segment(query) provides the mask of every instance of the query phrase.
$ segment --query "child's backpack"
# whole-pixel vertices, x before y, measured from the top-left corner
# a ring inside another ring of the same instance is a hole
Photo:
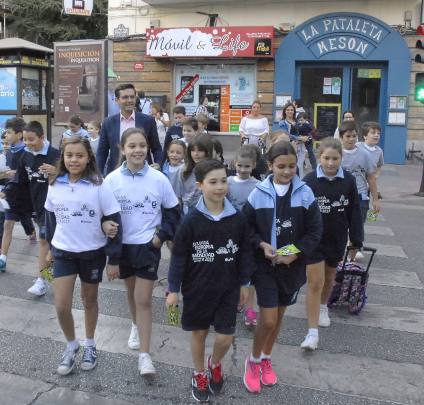
[[[356,249],[352,247],[348,247],[343,261],[338,264],[335,280],[335,284],[327,304],[329,308],[347,303],[348,305],[348,310],[350,314],[358,315],[365,305],[367,298],[366,291],[369,274],[369,270],[376,251],[374,248],[363,248],[363,251],[372,253],[366,268],[362,266],[358,263],[347,260],[349,251]]]

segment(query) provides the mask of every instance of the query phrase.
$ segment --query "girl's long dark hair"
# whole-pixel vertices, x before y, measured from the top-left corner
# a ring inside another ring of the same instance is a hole
[[[270,148],[268,152],[267,157],[268,162],[272,164],[277,157],[283,155],[292,155],[296,157],[296,162],[297,160],[297,155],[295,150],[291,143],[287,141],[280,141],[275,144]]]
[[[197,135],[190,141],[187,150],[186,159],[186,163],[184,171],[182,173],[183,180],[185,180],[190,176],[193,171],[196,164],[195,163],[192,158],[191,153],[194,148],[198,149],[205,152],[205,159],[213,159],[213,143],[211,137],[208,135]]]
[[[64,157],[66,152],[66,148],[70,145],[80,144],[84,147],[88,154],[88,162],[86,167],[84,171],[81,176],[81,178],[89,180],[92,184],[99,185],[103,182],[102,176],[97,166],[95,158],[89,140],[83,137],[79,136],[73,136],[66,140],[66,144],[62,147],[59,161],[57,165],[57,174],[53,178],[50,183],[52,185],[56,182],[57,178],[65,175],[69,173],[65,166]]]

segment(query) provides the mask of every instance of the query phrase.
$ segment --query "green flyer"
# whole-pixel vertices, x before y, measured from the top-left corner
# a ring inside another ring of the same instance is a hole
[[[287,256],[300,253],[301,252],[294,244],[290,244],[280,248],[276,251],[277,255],[282,256]]]

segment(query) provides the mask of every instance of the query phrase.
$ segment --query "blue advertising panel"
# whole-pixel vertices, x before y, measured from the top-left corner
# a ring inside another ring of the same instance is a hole
[[[14,67],[0,67],[0,110],[17,110],[17,69]]]

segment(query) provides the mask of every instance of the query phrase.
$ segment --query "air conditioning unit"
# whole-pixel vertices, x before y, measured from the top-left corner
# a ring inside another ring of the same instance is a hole
[[[160,20],[158,19],[153,19],[155,20],[150,20],[150,28],[159,28],[160,26]]]
[[[121,0],[121,7],[132,7],[133,5],[133,0]]]

